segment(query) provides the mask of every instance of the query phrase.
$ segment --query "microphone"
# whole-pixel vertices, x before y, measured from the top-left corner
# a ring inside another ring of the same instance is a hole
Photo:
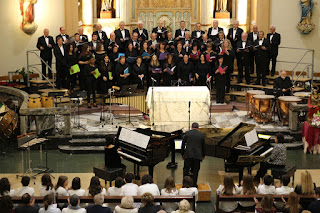
[[[154,82],[157,82],[157,80],[152,77],[151,76],[151,80]]]

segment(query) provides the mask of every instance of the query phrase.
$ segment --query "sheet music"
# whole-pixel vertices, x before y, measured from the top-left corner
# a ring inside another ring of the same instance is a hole
[[[119,136],[119,140],[129,143],[142,148],[145,149],[147,148],[150,138],[151,137],[146,135],[130,130],[125,128],[121,128],[121,131]]]
[[[249,147],[251,146],[258,141],[258,137],[257,134],[256,129],[253,129],[253,130],[245,134],[245,138],[247,146]]]

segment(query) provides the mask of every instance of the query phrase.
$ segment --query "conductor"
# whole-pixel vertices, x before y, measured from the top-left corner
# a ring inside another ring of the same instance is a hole
[[[184,160],[183,177],[188,176],[190,172],[193,174],[193,183],[195,187],[197,187],[197,183],[198,175],[200,168],[200,164],[203,159],[204,161],[205,155],[205,135],[202,133],[198,131],[199,125],[198,123],[193,123],[192,126],[192,130],[187,131],[183,139],[181,153]]]

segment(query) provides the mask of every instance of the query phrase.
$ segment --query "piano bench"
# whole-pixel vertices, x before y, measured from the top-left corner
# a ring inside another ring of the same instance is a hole
[[[296,166],[291,164],[287,164],[287,165],[284,166],[286,167],[278,168],[272,168],[271,171],[272,176],[276,179],[280,179],[281,181],[281,177],[284,175],[289,175],[287,176],[292,177],[292,185],[294,185],[294,177],[296,170]]]
[[[102,167],[93,167],[93,173],[98,177],[105,180],[105,184],[107,188],[107,181],[109,181],[110,188],[112,185],[112,181],[113,181],[118,177],[120,176],[121,178],[123,175],[123,168],[107,168],[104,166],[100,166]]]

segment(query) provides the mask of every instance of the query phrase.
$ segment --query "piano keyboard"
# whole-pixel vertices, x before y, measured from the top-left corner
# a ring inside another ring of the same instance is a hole
[[[270,153],[273,149],[273,147],[270,148],[261,154],[260,156],[265,156]]]
[[[118,151],[118,154],[121,155],[122,155],[135,161],[139,162],[143,161],[142,160],[133,156],[128,154],[121,151]]]

